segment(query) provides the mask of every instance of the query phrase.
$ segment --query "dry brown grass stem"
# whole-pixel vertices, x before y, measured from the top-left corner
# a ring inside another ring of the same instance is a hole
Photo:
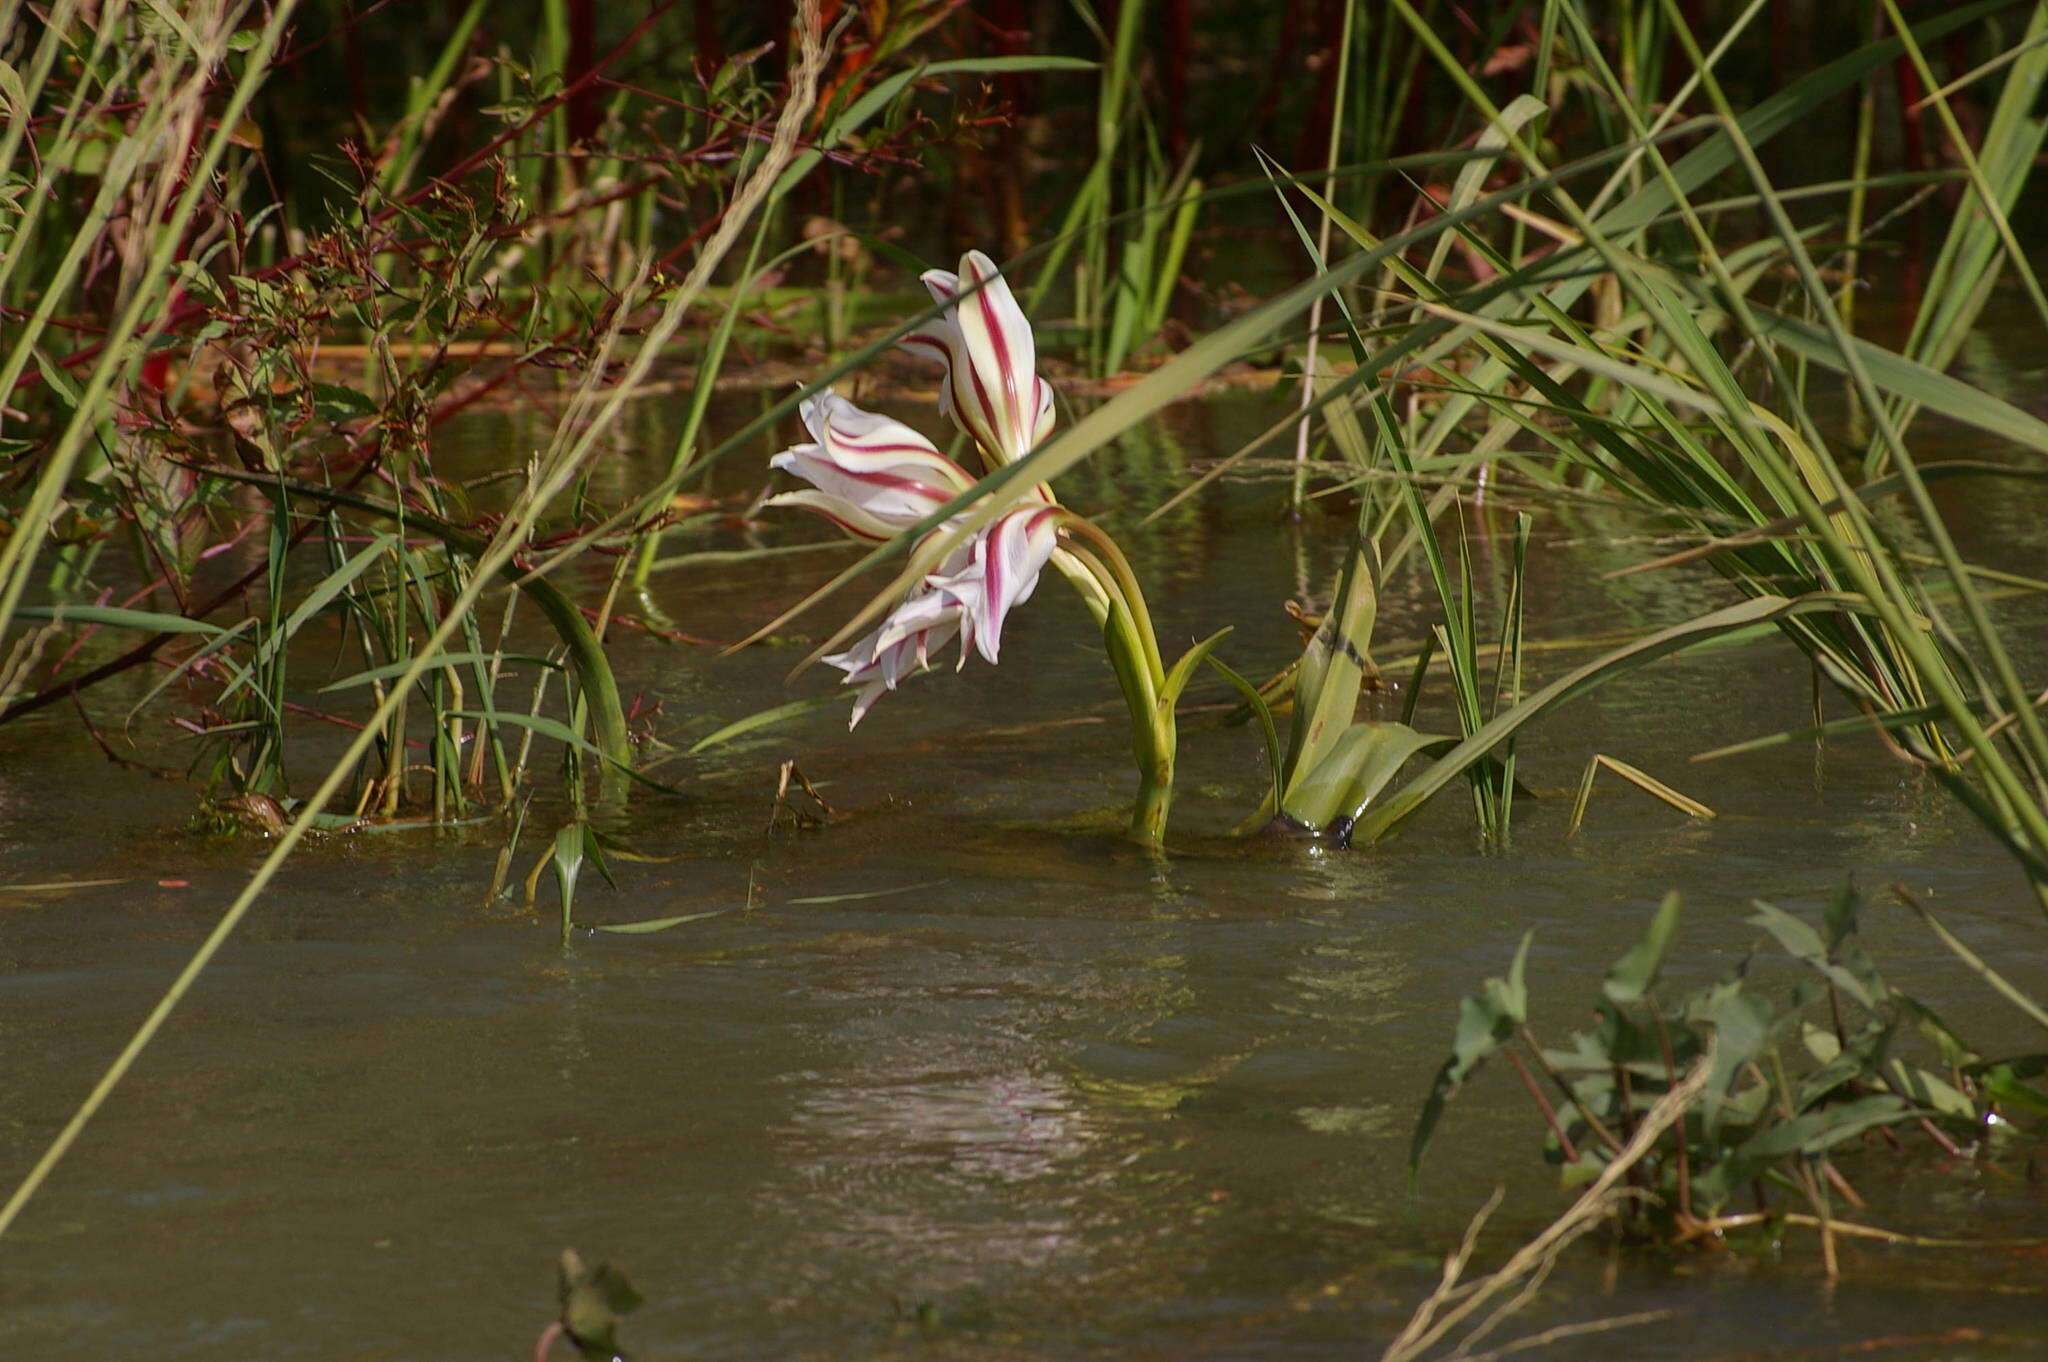
[[[1382,1362],[1416,1362],[1494,1302],[1500,1303],[1444,1356],[1468,1362],[1500,1356],[1601,1329],[1648,1322],[1662,1315],[1631,1316],[1550,1330],[1478,1355],[1471,1349],[1530,1300],[1571,1243],[1610,1217],[1619,1199],[1632,1194],[1620,1185],[1631,1169],[1651,1152],[1666,1130],[1679,1122],[1704,1089],[1717,1048],[1712,1043],[1687,1074],[1649,1111],[1616,1156],[1564,1214],[1519,1249],[1496,1272],[1470,1282],[1462,1281],[1484,1223],[1502,1199],[1498,1188],[1474,1217],[1457,1250],[1447,1257],[1440,1286],[1418,1306],[1407,1325],[1382,1354]]]

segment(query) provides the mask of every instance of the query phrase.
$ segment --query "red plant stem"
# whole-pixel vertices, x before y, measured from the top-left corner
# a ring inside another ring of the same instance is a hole
[[[696,46],[696,57],[700,67],[708,74],[723,63],[724,55],[718,25],[719,0],[694,0],[694,34]]]
[[[565,77],[576,84],[576,92],[568,102],[567,121],[571,145],[585,142],[598,132],[599,110],[589,83],[580,79],[593,67],[595,12],[593,0],[568,0],[569,47]]]
[[[1576,1164],[1579,1158],[1577,1150],[1565,1132],[1552,1106],[1517,1052],[1510,1047],[1505,1052],[1510,1062],[1528,1091],[1539,1107],[1545,1120],[1556,1139],[1567,1162]]]
[[[1683,1112],[1674,1126],[1676,1151],[1678,1211],[1683,1221],[1689,1222],[1693,1219],[1688,1144],[1684,1116]],[[1662,1055],[1667,1067],[1667,1084],[1675,1087],[1679,1080],[1674,1050],[1665,1018],[1653,995],[1645,993],[1650,1012],[1657,1024]]]
[[[288,49],[273,62],[273,69],[284,69],[339,37],[347,38],[358,26],[381,10],[392,4],[395,0],[373,0],[369,4],[358,7],[352,3],[343,24],[301,45]]]
[[[1918,74],[1909,58],[1902,56],[1894,60],[1893,69],[1898,89],[1900,128],[1904,148],[1905,168],[1911,173],[1925,170],[1927,155],[1921,117],[1912,107],[1923,97]]]
[[[1301,166],[1322,165],[1328,155],[1337,76],[1342,57],[1339,47],[1343,37],[1345,14],[1345,0],[1323,0],[1321,7],[1319,45],[1324,57],[1318,75],[1315,98],[1310,116],[1303,129],[1297,159]]]

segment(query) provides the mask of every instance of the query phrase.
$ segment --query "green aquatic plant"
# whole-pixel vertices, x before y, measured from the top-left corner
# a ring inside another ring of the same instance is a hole
[[[1846,1153],[1919,1132],[1950,1154],[1992,1158],[2017,1123],[2048,1115],[2048,1096],[2035,1080],[2048,1068],[2048,1055],[1984,1058],[1929,1008],[1885,979],[1859,936],[1860,897],[1847,886],[1830,899],[1818,925],[1759,900],[1746,922],[1800,968],[1790,988],[1774,989],[1752,950],[1716,980],[1681,997],[1658,990],[1680,930],[1680,897],[1668,895],[1639,939],[1609,970],[1593,1006],[1594,1024],[1560,1046],[1541,1043],[1532,1027],[1527,962],[1532,933],[1524,937],[1508,972],[1461,1002],[1452,1053],[1438,1070],[1411,1137],[1410,1172],[1417,1172],[1447,1104],[1491,1058],[1509,1062],[1540,1111],[1547,1134],[1546,1153],[1571,1185],[1595,1180],[1635,1137],[1637,1125],[1706,1056],[1711,1070],[1683,1113],[1628,1170],[1627,1217],[1641,1230],[1679,1243],[1709,1241],[1745,1228],[1794,1225],[1818,1229],[1831,1276],[1837,1234],[1887,1235],[1846,1218],[1842,1210],[1863,1205],[1841,1164]],[[1732,1206],[1739,1194],[1754,1202],[1750,1210]],[[2048,1020],[2021,997],[2037,1023]]]
[[[2048,903],[2048,737],[1988,595],[2040,586],[1966,561],[1928,488],[1944,478],[2035,475],[1984,463],[1921,467],[1905,437],[1916,412],[1939,413],[2037,453],[2048,448],[2048,426],[1992,393],[1940,373],[2002,274],[2013,272],[2030,299],[2039,292],[2005,222],[2048,126],[2031,108],[2047,62],[2048,9],[2040,6],[1983,75],[2004,74],[1989,120],[2002,141],[1956,152],[1969,185],[1904,353],[1851,335],[1839,291],[1826,280],[1826,226],[1795,223],[1792,203],[1924,186],[1924,177],[1867,176],[1785,191],[1766,174],[1757,149],[1860,82],[1994,12],[1996,4],[1965,5],[1855,49],[1738,112],[1717,69],[1763,8],[1752,3],[1703,51],[1672,3],[1658,7],[1660,30],[1693,67],[1669,98],[1648,98],[1639,72],[1611,66],[1607,37],[1577,0],[1546,3],[1542,26],[1619,139],[1603,153],[1560,166],[1542,132],[1558,111],[1526,94],[1498,106],[1407,0],[1389,6],[1460,93],[1477,121],[1475,152],[1446,193],[1430,197],[1428,231],[1381,236],[1303,178],[1284,183],[1356,250],[1329,252],[1299,216],[1294,226],[1320,276],[1368,260],[1380,287],[1335,295],[1351,370],[1310,365],[1306,384],[1340,458],[1323,467],[1363,501],[1357,544],[1293,682],[1294,721],[1276,806],[1312,827],[1366,843],[1386,836],[1451,782],[1470,784],[1484,833],[1502,836],[1513,809],[1513,740],[1531,722],[1587,688],[1682,648],[1775,627],[1899,754],[1949,786],[2005,845]],[[1519,595],[1525,555],[1545,548],[1521,533],[1502,587],[1498,641],[1481,641],[1465,542],[1482,504],[1522,508],[1592,500],[1641,516],[1648,531],[1681,536],[1687,547],[1629,571],[1711,562],[1743,599],[1645,633],[1549,684],[1523,689]],[[1360,682],[1338,658],[1367,655],[1377,591],[1419,549],[1444,620],[1421,651],[1447,668],[1459,740],[1445,745],[1402,721],[1354,724]],[[1811,395],[1816,367],[1842,373],[1865,420],[1862,474],[1835,456]],[[1704,191],[1728,171],[1744,176],[1746,193],[1709,199]],[[1730,245],[1729,230],[1760,211],[1765,233]],[[1403,760],[1435,757],[1406,784],[1393,783]],[[1698,138],[1682,157],[1666,150],[1681,130]],[[1858,221],[1863,248],[1881,223]]]
[[[857,725],[880,695],[929,666],[932,656],[957,638],[963,667],[971,650],[996,664],[1005,617],[1033,594],[1042,571],[1051,564],[1077,591],[1099,628],[1127,705],[1140,788],[1130,823],[1132,837],[1152,845],[1163,839],[1170,809],[1177,744],[1175,707],[1187,681],[1220,634],[1166,666],[1137,575],[1116,542],[1091,521],[1060,504],[1048,484],[1028,485],[1002,510],[977,526],[948,511],[955,501],[976,491],[977,479],[907,425],[860,409],[828,389],[805,398],[801,415],[814,440],[776,454],[771,465],[811,485],[769,500],[819,513],[854,537],[883,542],[910,535],[914,569],[909,587],[889,600],[881,624],[846,650],[822,658],[860,689],[850,722]],[[1019,462],[1048,438],[1055,421],[1053,388],[1037,373],[1035,336],[1000,270],[985,254],[970,250],[957,273],[929,270],[922,278],[942,310],[900,343],[945,365],[939,408],[970,440],[987,474]]]

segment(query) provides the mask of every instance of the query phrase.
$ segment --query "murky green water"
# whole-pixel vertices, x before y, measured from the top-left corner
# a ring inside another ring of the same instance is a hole
[[[1392,844],[1367,855],[1223,835],[1257,798],[1264,759],[1250,733],[1188,727],[1173,849],[1155,861],[1114,836],[1130,777],[1115,691],[1080,611],[1051,580],[1006,635],[1005,664],[920,679],[849,736],[839,709],[662,771],[697,792],[687,803],[636,792],[611,828],[669,863],[621,865],[617,894],[584,877],[582,915],[612,921],[736,909],[656,936],[556,938],[551,917],[483,903],[495,834],[339,838],[304,850],[0,1251],[0,1345],[22,1358],[371,1358],[523,1357],[553,1309],[553,1257],[567,1244],[620,1263],[649,1298],[625,1337],[642,1357],[1372,1357],[1435,1280],[1437,1259],[1496,1181],[1509,1189],[1489,1243],[1503,1249],[1562,1209],[1535,1115],[1506,1072],[1490,1072],[1452,1108],[1418,1197],[1405,1191],[1407,1133],[1463,992],[1502,966],[1529,925],[1538,1030],[1561,1040],[1661,893],[1689,897],[1680,982],[1704,980],[1746,946],[1749,897],[1809,912],[1848,874],[1873,892],[1902,880],[2036,994],[2048,992],[2048,936],[2005,859],[1938,790],[1863,743],[1687,765],[1691,752],[1803,721],[1810,697],[1801,663],[1776,642],[1679,659],[1590,697],[1524,742],[1521,775],[1535,789],[1509,853],[1481,854],[1455,791]],[[109,767],[55,711],[0,733],[0,882],[119,878],[115,886],[0,899],[0,1173],[10,1185],[57,1129],[264,851],[186,833],[192,791]],[[1616,1254],[1595,1238],[1506,1333],[1652,1308],[1676,1315],[1635,1333],[1561,1344],[1543,1357],[1791,1357],[1882,1339],[1883,1357],[2031,1357],[2048,1348],[2048,1255],[1847,1247],[1845,1281],[1828,1288],[1808,1240],[1774,1256]],[[1325,582],[1346,530],[1340,513],[1286,530],[1273,488],[1230,486],[1132,541],[1170,640],[1238,623],[1227,652],[1245,671],[1270,671],[1294,646],[1281,601]],[[1543,508],[1529,634],[1551,640],[1672,620],[1728,598],[1705,573],[1594,580],[1635,555],[1648,528],[1576,508]],[[1852,1165],[1878,1224],[1981,1238],[2048,1235],[2048,1190],[2006,1170],[1951,1166],[1919,1153]],[[793,647],[731,657],[616,632],[614,662],[678,741],[780,699]],[[686,633],[736,638],[843,560],[815,556],[665,574],[657,602]],[[1903,913],[1874,903],[1867,927],[1890,974],[1992,1052],[2040,1046]],[[1232,447],[1267,411],[1247,397],[1173,413],[1156,437],[1074,480],[1076,504],[1146,506],[1184,460]],[[1988,561],[2041,574],[2040,501],[1988,486],[1948,493]],[[1723,812],[1693,823],[1618,787],[1603,789],[1579,838],[1561,835],[1580,769],[1595,750],[1635,762]],[[839,814],[822,830],[767,833],[776,764],[793,755]],[[1430,619],[1412,583],[1387,592],[1380,637],[1414,640]],[[516,450],[517,429],[486,417],[469,427],[479,460]],[[663,459],[670,413],[651,403],[627,441]],[[93,701],[114,726],[142,681]],[[619,466],[599,474],[600,502],[637,480]],[[681,549],[744,546],[722,530]],[[1583,654],[1540,655],[1539,676]]]

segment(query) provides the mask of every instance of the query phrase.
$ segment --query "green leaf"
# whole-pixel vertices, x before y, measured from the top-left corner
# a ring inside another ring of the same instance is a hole
[[[1408,725],[1390,721],[1356,722],[1340,733],[1312,769],[1297,774],[1283,802],[1282,812],[1297,822],[1345,842],[1353,826],[1412,756],[1452,746],[1455,738],[1419,732]]]
[[[1695,1202],[1705,1211],[1717,1210],[1733,1193],[1768,1171],[1773,1165],[1790,1156],[1813,1157],[1867,1130],[1915,1118],[1921,1113],[1893,1094],[1885,1093],[1817,1109],[1789,1120],[1772,1123],[1737,1146],[1694,1181]]]
[[[1902,1060],[1893,1059],[1888,1066],[1894,1089],[1906,1100],[1951,1119],[1973,1123],[1980,1117],[1977,1108],[1972,1100],[1941,1077],[1921,1068],[1908,1066]]]
[[[1949,418],[2039,452],[2048,454],[2048,423],[1983,390],[1856,337],[1853,351],[1879,389]],[[1751,308],[1763,334],[1801,355],[1839,373],[1849,368],[1837,344],[1822,329],[1804,321],[1760,307]]]
[[[595,731],[608,768],[631,773],[632,742],[626,726],[622,701],[604,649],[577,606],[560,589],[514,561],[500,569],[500,576],[520,591],[547,618],[568,651],[581,693],[590,703]],[[428,533],[465,557],[478,558],[489,549],[486,538],[433,517],[350,491],[223,467],[182,465],[207,476],[251,485],[278,499],[305,498],[323,505],[348,507],[404,525],[408,530]]]
[[[549,858],[561,892],[560,929],[562,942],[567,943],[573,926],[573,897],[583,863],[586,840],[585,825],[578,821],[559,828]]]
[[[1770,1045],[1775,1028],[1775,1011],[1768,999],[1742,990],[1739,985],[1712,992],[1697,1018],[1714,1026],[1717,1042],[1714,1066],[1703,1094],[1703,1137],[1712,1142],[1722,1122],[1730,1112],[1729,1100],[1737,1075]]]
[[[319,413],[330,420],[376,415],[381,409],[374,399],[359,391],[342,385],[317,382],[310,385]]]
[[[686,752],[692,755],[733,740],[748,733],[818,709],[848,702],[854,697],[854,692],[842,690],[825,695],[786,703],[763,710],[726,724],[693,744]]]
[[[1979,1073],[1978,1080],[1984,1092],[2002,1105],[2026,1111],[2038,1116],[2048,1116],[2048,1096],[2023,1080],[2042,1072],[2043,1064],[2025,1065],[2018,1061],[2008,1061],[1989,1066]],[[2048,1061],[2048,1056],[2034,1056],[2036,1060]]]
[[[2008,980],[1967,946],[1925,908],[1912,898],[1905,898],[1907,903],[1946,946],[1969,968],[1975,972],[1995,991],[2041,1026],[2048,1027],[2048,1011]]]
[[[1263,809],[1269,812],[1278,808],[1279,786],[1282,758],[1277,731],[1270,705],[1254,684],[1212,654],[1204,659],[1227,680],[1244,698],[1246,705],[1259,721],[1268,758],[1270,783]]]
[[[609,868],[605,853],[603,841],[589,824],[585,823],[582,827],[583,833],[583,854],[590,864],[594,866],[609,888],[617,889],[617,882]]]
[[[1885,994],[1872,992],[1856,974],[1842,967],[1831,958],[1819,934],[1809,924],[1760,899],[1751,904],[1757,910],[1747,921],[1768,931],[1786,951],[1821,974],[1866,1010],[1873,1012]]]
[[[1419,1114],[1411,1140],[1409,1163],[1411,1183],[1418,1177],[1421,1161],[1448,1100],[1482,1063],[1510,1042],[1527,1015],[1525,965],[1534,930],[1524,935],[1506,979],[1486,979],[1480,994],[1461,1000],[1451,1055],[1440,1066]]]
[[[1169,710],[1178,704],[1179,698],[1195,670],[1232,630],[1232,626],[1227,626],[1192,646],[1179,658],[1170,670],[1160,691],[1158,703],[1164,708]]]
[[[1668,893],[1655,913],[1643,937],[1610,969],[1603,984],[1603,993],[1616,1004],[1625,1005],[1637,1002],[1654,986],[1679,924],[1682,898],[1676,890]]]
[[[681,795],[682,791],[646,775],[627,764],[618,762],[569,726],[551,717],[498,710],[455,709],[447,711],[447,716],[464,718],[522,727],[596,757],[611,765],[637,782],[668,794]]]
[[[224,631],[218,626],[179,615],[114,607],[83,605],[59,605],[55,606],[23,606],[15,612],[18,617],[29,619],[43,619],[59,625],[70,624],[96,625],[140,630],[145,632],[217,635]]]
[[[1528,723],[1566,701],[1617,676],[1711,638],[1808,613],[1857,611],[1862,599],[1846,593],[1818,592],[1791,599],[1762,595],[1658,631],[1612,651],[1566,674],[1487,722],[1363,818],[1352,829],[1352,839],[1369,845],[1383,838],[1465,770]]]
[[[660,932],[680,925],[712,918],[736,911],[732,907],[624,923],[598,925],[592,930],[609,933],[634,935]]]
[[[1343,807],[1341,789],[1326,790],[1341,768],[1323,769],[1353,726],[1376,618],[1377,596],[1370,559],[1362,542],[1357,542],[1346,561],[1330,606],[1302,654],[1295,673],[1294,704],[1282,784],[1282,809],[1308,826],[1320,828]],[[1304,786],[1309,782],[1316,784],[1314,796]]]
[[[397,534],[382,533],[321,580],[289,614],[278,630],[272,632],[258,647],[254,665],[260,667],[272,660],[302,628],[322,611],[400,541]]]

